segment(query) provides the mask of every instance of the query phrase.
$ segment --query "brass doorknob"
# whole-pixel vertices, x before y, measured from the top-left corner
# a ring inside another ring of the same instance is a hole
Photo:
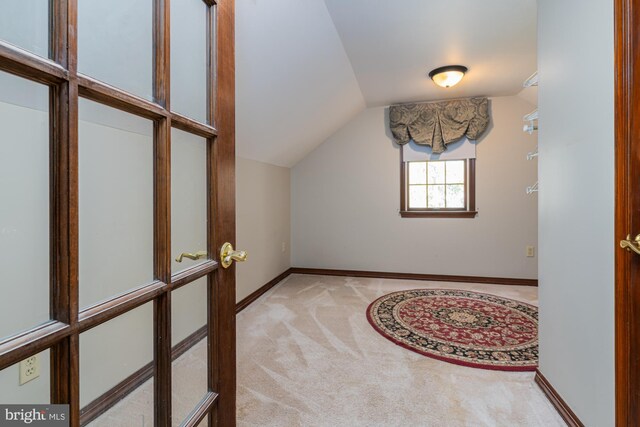
[[[184,258],[188,258],[194,260],[202,259],[207,257],[207,251],[198,251],[200,252],[192,253],[183,253],[175,259],[178,263],[182,262]]]
[[[635,237],[635,239],[631,240],[631,235],[627,235],[626,239],[620,241],[620,247],[627,249],[627,251],[632,251],[639,255],[640,255],[640,234]]]
[[[233,261],[242,262],[246,261],[247,257],[246,251],[235,251],[231,243],[227,242],[221,247],[220,258],[222,267],[226,269],[232,265]]]

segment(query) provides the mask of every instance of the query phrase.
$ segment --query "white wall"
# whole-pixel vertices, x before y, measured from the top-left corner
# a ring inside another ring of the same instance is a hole
[[[540,151],[539,235],[540,249],[539,277],[540,331],[540,369],[585,425],[603,427],[614,425],[614,102],[614,59],[613,2],[606,0],[573,1],[539,0],[539,101],[540,123],[539,139]]]
[[[363,109],[365,105],[359,85],[324,0],[236,0],[236,29],[235,33],[236,71],[236,151],[239,156],[289,168]]]
[[[239,301],[282,273],[290,267],[290,169],[252,160],[236,157],[236,199],[237,247],[248,252],[247,263],[237,263],[236,292],[236,300]]]
[[[536,164],[526,160],[526,153],[535,149],[536,137],[522,133],[522,117],[535,107],[517,97],[500,97],[491,99],[492,125],[477,147],[477,206],[480,214],[474,219],[400,218],[399,213],[399,149],[390,137],[386,108],[368,108],[294,167],[292,174],[292,266],[435,274],[468,275],[537,279],[537,258],[525,258],[525,246],[537,244],[537,217],[536,196],[527,196],[524,189],[536,181]]]

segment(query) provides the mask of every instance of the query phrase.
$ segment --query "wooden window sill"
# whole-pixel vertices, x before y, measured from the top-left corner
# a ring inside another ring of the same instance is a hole
[[[478,211],[400,211],[401,217],[406,218],[473,218],[477,216]]]

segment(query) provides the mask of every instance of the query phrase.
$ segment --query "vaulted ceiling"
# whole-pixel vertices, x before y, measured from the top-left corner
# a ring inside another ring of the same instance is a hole
[[[292,166],[367,106],[380,106],[403,102],[436,100],[472,96],[518,95],[523,81],[536,69],[536,0],[524,0],[237,0],[236,5],[236,30],[237,152],[239,156],[283,166]],[[443,89],[433,84],[426,74],[433,68],[451,64],[465,65],[470,69],[464,80],[455,88]]]

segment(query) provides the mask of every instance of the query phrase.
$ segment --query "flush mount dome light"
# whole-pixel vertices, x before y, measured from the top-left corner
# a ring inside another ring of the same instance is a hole
[[[455,85],[461,81],[468,69],[464,66],[458,65],[452,65],[437,68],[433,70],[429,73],[429,77],[438,85],[442,87],[447,88],[451,87]]]

